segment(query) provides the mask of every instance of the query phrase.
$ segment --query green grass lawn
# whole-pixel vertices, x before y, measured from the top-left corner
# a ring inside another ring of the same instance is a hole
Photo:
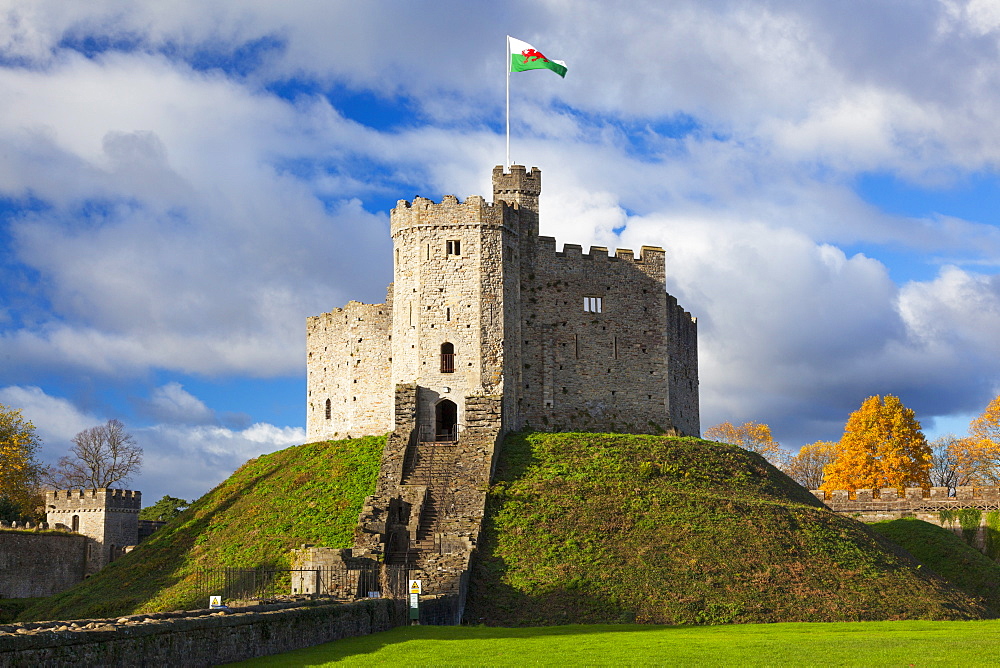
[[[720,666],[909,666],[948,665],[983,666],[1000,665],[1000,620],[945,622],[923,621],[831,623],[792,623],[716,626],[575,625],[531,628],[467,627],[401,627],[391,631],[329,643],[302,650],[236,664],[243,666],[317,666],[337,663],[350,666],[394,665],[399,666],[647,665]]]

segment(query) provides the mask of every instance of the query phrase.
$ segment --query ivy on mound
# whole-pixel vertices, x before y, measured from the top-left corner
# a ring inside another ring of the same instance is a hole
[[[197,575],[207,569],[223,567],[289,567],[289,550],[305,543],[341,548],[351,547],[354,529],[365,497],[373,493],[386,437],[366,438],[321,442],[292,447],[251,460],[131,552],[67,592],[43,599],[20,614],[20,620],[76,619],[204,607],[197,590]]]
[[[861,523],[830,512],[808,492],[756,454],[731,446],[696,439],[629,435],[528,433],[509,436],[503,445],[495,483],[491,488],[482,538],[470,582],[465,622],[507,626],[577,623],[630,622],[690,624],[919,619],[972,619],[988,614],[976,600],[923,569],[910,556]]]

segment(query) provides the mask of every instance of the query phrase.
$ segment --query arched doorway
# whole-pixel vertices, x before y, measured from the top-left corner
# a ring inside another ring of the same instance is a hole
[[[458,409],[457,405],[448,399],[444,399],[437,404],[435,408],[435,425],[436,440],[452,440],[457,437]]]

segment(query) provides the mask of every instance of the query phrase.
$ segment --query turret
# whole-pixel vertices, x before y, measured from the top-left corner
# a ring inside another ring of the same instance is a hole
[[[541,170],[534,166],[529,173],[523,165],[512,165],[508,174],[501,165],[493,168],[493,180],[494,202],[504,202],[519,210],[520,223],[518,232],[521,236],[533,239],[538,233],[539,198],[541,191]]]

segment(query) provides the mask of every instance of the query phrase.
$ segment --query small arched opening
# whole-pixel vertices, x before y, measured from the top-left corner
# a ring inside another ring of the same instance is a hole
[[[440,367],[441,373],[454,373],[455,369],[455,363],[454,346],[451,342],[446,342],[441,344]]]
[[[80,519],[78,515],[73,515],[71,519],[71,530],[74,532],[79,532]]]
[[[444,399],[437,404],[435,408],[436,436],[436,440],[457,440],[458,410],[457,406],[452,400]]]
[[[325,403],[325,419],[330,420],[332,416],[332,401],[328,398]]]

